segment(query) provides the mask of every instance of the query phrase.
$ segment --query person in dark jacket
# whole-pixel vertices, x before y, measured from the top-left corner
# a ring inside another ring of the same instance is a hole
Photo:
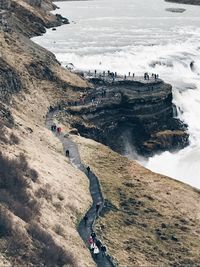
[[[87,170],[88,176],[90,173],[90,167],[88,165]]]
[[[105,245],[102,245],[101,248],[101,250],[103,257],[106,256],[107,248]]]
[[[94,243],[96,240],[96,234],[97,233],[93,232],[92,231],[91,236],[93,240]]]
[[[87,225],[88,217],[86,214],[83,219],[85,223],[85,227]]]
[[[96,245],[99,249],[100,251],[102,244],[100,240],[96,240]]]
[[[69,150],[66,150],[65,155],[66,153],[66,157],[69,157]]]

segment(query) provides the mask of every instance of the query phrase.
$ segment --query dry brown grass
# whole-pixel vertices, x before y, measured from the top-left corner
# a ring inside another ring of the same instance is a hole
[[[116,258],[120,266],[162,266],[175,266],[192,265],[196,266],[200,261],[199,248],[200,250],[200,234],[199,230],[200,222],[200,209],[199,205],[200,193],[191,187],[167,177],[153,173],[136,163],[127,159],[112,151],[108,148],[93,141],[78,137],[73,138],[78,142],[82,158],[86,165],[90,165],[92,169],[100,179],[104,195],[110,205],[108,206],[107,211],[99,221],[96,226],[97,231],[108,246],[112,255]]]
[[[20,75],[23,86],[23,90],[12,98],[12,103],[11,114],[16,122],[12,132],[20,139],[19,145],[11,145],[0,142],[1,149],[8,158],[14,158],[21,153],[26,154],[27,161],[37,171],[39,175],[37,183],[33,183],[37,177],[31,170],[27,171],[25,177],[30,186],[27,191],[39,203],[40,215],[37,219],[39,225],[47,231],[51,235],[53,240],[67,252],[71,253],[73,251],[74,256],[78,261],[80,266],[92,267],[94,264],[89,252],[83,243],[76,229],[76,224],[80,214],[84,214],[91,202],[91,198],[89,194],[87,177],[71,166],[63,155],[62,146],[56,137],[46,128],[45,123],[46,114],[50,105],[54,106],[62,100],[75,99],[79,94],[81,90],[85,90],[86,82],[82,80],[75,75],[71,75],[54,62],[54,57],[48,52],[24,38],[19,38],[16,34],[4,36],[4,33],[0,32],[0,44],[2,56]],[[40,252],[41,242],[31,237],[29,240],[29,249],[26,254],[21,253],[19,258],[17,255],[11,257],[8,252],[5,256],[12,266],[26,266],[31,263],[35,266],[39,266]],[[26,68],[32,62],[42,60],[51,70],[56,72],[56,76],[60,77],[66,85],[65,89],[59,86],[56,82],[52,83],[46,80],[31,77]],[[14,222],[24,229],[32,222],[28,220],[24,221],[24,214],[20,218],[16,215],[23,206],[16,205],[12,207]],[[60,224],[65,230],[65,238],[51,230],[56,224]],[[8,237],[0,239],[0,255],[8,248]],[[0,197],[4,197],[6,201],[13,205],[14,201],[8,194],[3,196],[0,191]],[[46,184],[50,184],[52,197],[47,190],[38,192],[39,188],[45,189]],[[68,80],[72,86],[78,82],[78,87],[83,87],[75,90],[67,84]],[[57,210],[52,203],[59,203],[61,209]],[[62,250],[56,249],[61,259],[66,258],[65,255],[61,258]],[[0,256],[0,267],[4,264]],[[12,129],[8,129],[8,134],[8,138]],[[31,207],[34,207],[34,202],[31,202]],[[59,263],[62,264],[62,260],[57,259]],[[58,194],[63,195],[58,198]],[[49,255],[45,251],[44,255]],[[13,265],[13,260],[17,261]],[[44,267],[43,259],[42,263]]]
[[[0,188],[1,194],[0,199],[1,203],[4,203],[15,214],[22,219],[26,221],[31,220],[32,217],[39,214],[39,207],[37,201],[34,200],[28,191],[28,187],[29,188],[32,181],[36,181],[38,176],[37,172],[29,167],[26,159],[24,155],[22,154],[19,155],[19,158],[15,159],[10,159],[1,153],[0,154]]]

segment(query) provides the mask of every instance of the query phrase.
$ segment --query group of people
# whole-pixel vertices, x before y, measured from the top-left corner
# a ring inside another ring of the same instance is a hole
[[[160,77],[158,76],[160,75],[152,73],[151,78],[156,80]],[[150,77],[148,73],[144,73],[144,80],[150,80]]]
[[[94,257],[95,258],[97,259],[100,252],[101,252],[103,257],[106,255],[107,249],[105,245],[103,245],[101,241],[97,239],[96,233],[94,232],[92,232],[88,240],[89,246],[89,248]],[[102,204],[101,202],[97,202],[95,208],[95,212],[97,217],[99,214],[99,212]],[[87,214],[86,214],[83,219],[85,226],[87,226],[88,219],[89,219]],[[89,176],[91,172],[90,166],[87,166],[86,171],[87,169],[87,175]]]
[[[105,76],[112,78],[113,82],[114,82],[117,77],[121,77],[119,76],[118,76],[117,72],[110,72],[108,69],[107,74],[104,70],[101,74],[100,72],[98,76],[99,78],[103,77],[107,77]],[[124,80],[126,80],[131,77],[134,79],[135,75],[135,73],[128,72],[128,75],[124,75]],[[152,73],[151,78],[156,80],[160,77],[158,76],[160,75]],[[146,80],[150,80],[150,76],[147,72],[145,73],[144,74],[144,79]],[[94,76],[97,77],[97,70],[94,71]],[[91,75],[90,71],[89,70],[89,75]]]
[[[100,254],[101,251],[103,257],[106,256],[107,251],[107,247],[103,244],[102,244],[101,240],[98,240],[95,232],[92,232],[91,235],[88,240],[89,246],[89,248],[95,259],[96,258],[97,259],[99,254]]]
[[[107,252],[107,248],[106,246],[102,244],[101,240],[98,240],[95,232],[92,232],[88,240],[89,246],[89,248],[91,252],[95,259],[97,259],[99,254],[101,253],[103,257],[105,257]],[[61,127],[57,127],[55,123],[51,125],[51,130],[54,132],[61,133]],[[98,216],[101,206],[102,203],[101,202],[97,202],[95,208],[96,215]],[[87,225],[88,219],[88,215],[86,214],[83,219],[85,224],[86,227]],[[89,166],[86,168],[88,176],[90,175],[91,170]],[[68,158],[69,156],[69,152],[68,148],[65,152],[65,154]]]
[[[116,78],[121,77],[119,76],[118,76],[117,72],[112,72],[108,70],[107,72],[104,71],[98,75],[99,78],[106,77],[106,76],[111,78],[113,82],[114,82]],[[133,78],[135,77],[135,73],[132,73],[132,75],[130,71],[128,74],[128,77],[131,77],[131,74]],[[94,71],[94,76],[97,77],[97,70]],[[127,78],[127,75],[124,75],[124,80],[128,79]],[[91,75],[90,71],[88,72],[89,76]]]
[[[51,127],[52,132],[58,132],[56,133],[60,134],[62,130],[61,127],[57,127],[56,124],[52,124]]]

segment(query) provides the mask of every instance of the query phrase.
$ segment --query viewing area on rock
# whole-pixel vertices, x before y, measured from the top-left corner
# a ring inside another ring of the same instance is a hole
[[[108,71],[100,72],[95,71],[93,72],[89,71],[87,72],[79,71],[78,74],[82,76],[87,80],[94,85],[94,88],[86,93],[83,93],[80,99],[68,101],[67,103],[62,103],[62,108],[67,109],[71,109],[78,106],[93,106],[97,107],[108,104],[110,105],[115,104],[119,105],[120,103],[125,102],[129,99],[129,102],[135,101],[141,94],[152,97],[154,95],[160,97],[166,96],[171,93],[171,85],[165,84],[163,80],[159,78],[157,74],[151,74],[146,73],[142,76],[135,76],[135,74],[127,73],[129,74],[123,76],[113,72]]]
[[[92,71],[74,71],[79,74],[88,80],[93,83],[115,84],[127,84],[138,83],[136,82],[143,84],[156,84],[164,81],[161,80],[163,79],[160,79],[158,74],[150,73],[152,74],[147,73],[147,72],[142,76],[136,76],[135,73],[128,72],[130,73],[123,75],[116,73],[118,72],[104,71],[99,71],[96,70]]]

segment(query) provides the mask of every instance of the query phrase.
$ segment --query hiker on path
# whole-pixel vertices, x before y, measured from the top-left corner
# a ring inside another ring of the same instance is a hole
[[[57,127],[57,133],[60,134],[61,132],[61,127]]]
[[[100,207],[101,203],[99,201],[96,205],[96,214],[98,214]]]
[[[88,240],[89,245],[93,244],[94,242],[92,236],[90,236]]]
[[[96,245],[99,249],[100,251],[102,244],[101,240],[96,240]]]
[[[101,248],[101,250],[103,257],[106,256],[107,248],[105,245],[102,245]]]
[[[88,217],[86,214],[83,219],[85,223],[85,227],[87,225]]]
[[[94,248],[94,252],[93,250],[94,256],[94,258],[97,259],[99,253],[100,253],[99,249],[95,244]]]
[[[90,167],[88,165],[87,170],[88,176],[90,173]]]
[[[66,153],[66,157],[69,157],[69,150],[66,150],[65,155]]]
[[[96,246],[94,242],[90,244],[89,248],[91,252],[95,252],[94,251],[95,246]]]
[[[53,131],[56,131],[56,125],[54,123],[51,127],[52,132]]]
[[[97,241],[96,240],[96,233],[94,232],[92,232],[91,235],[93,242]]]

